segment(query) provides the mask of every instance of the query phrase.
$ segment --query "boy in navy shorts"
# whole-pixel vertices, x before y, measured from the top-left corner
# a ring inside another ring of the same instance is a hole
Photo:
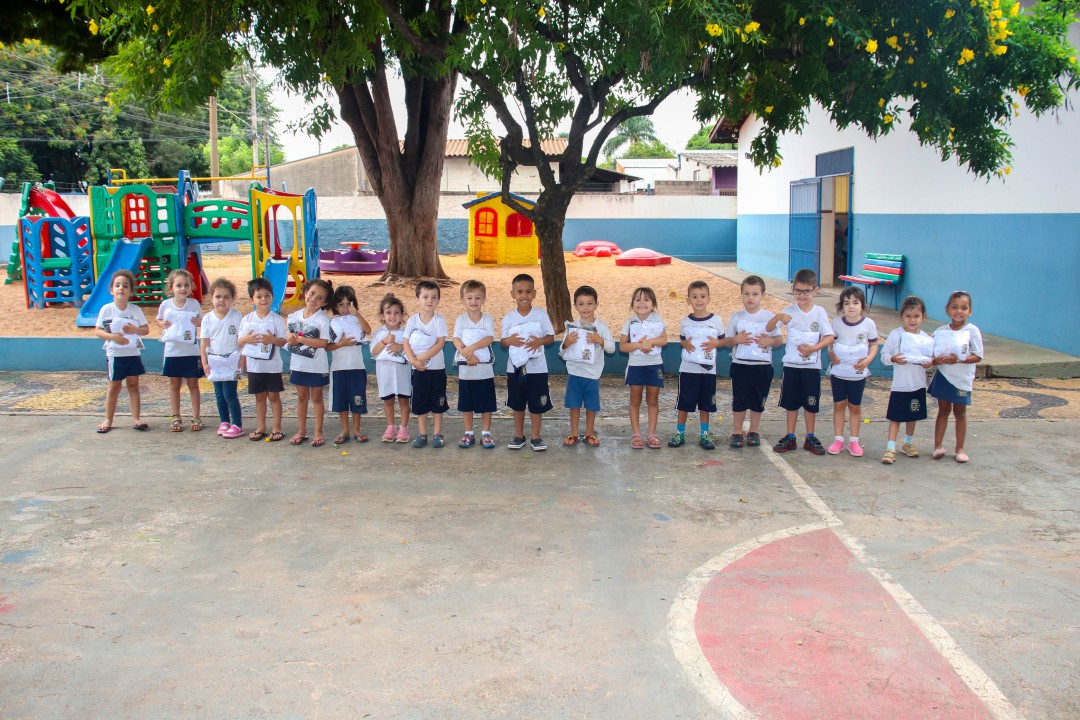
[[[776,443],[773,449],[780,454],[797,448],[795,432],[800,407],[804,410],[806,437],[803,448],[816,455],[825,455],[825,448],[814,433],[816,417],[819,408],[821,360],[820,351],[833,343],[834,335],[828,315],[824,309],[814,304],[813,299],[818,290],[816,272],[804,268],[795,273],[791,291],[797,300],[767,322],[765,330],[769,333],[782,324],[787,326],[788,334],[783,362],[784,372],[779,405],[787,411],[787,434]]]
[[[449,408],[446,396],[447,380],[443,350],[448,332],[445,318],[436,312],[442,294],[438,284],[424,279],[417,284],[415,291],[420,310],[408,319],[405,328],[403,343],[405,355],[412,368],[412,412],[418,419],[418,434],[411,446],[415,448],[421,448],[427,445],[427,416],[430,412],[434,416],[432,448],[441,448],[445,445],[442,430],[443,415]]]
[[[680,369],[676,432],[668,444],[672,448],[684,445],[688,413],[698,411],[700,426],[699,446],[707,450],[716,449],[710,430],[710,413],[716,412],[716,378],[717,366],[716,349],[722,345],[725,329],[722,317],[707,310],[710,297],[710,290],[707,282],[699,280],[691,283],[688,288],[687,301],[693,311],[680,320],[680,342],[682,349],[682,359]]]
[[[492,415],[497,408],[495,389],[492,345],[495,337],[493,317],[483,311],[486,295],[486,286],[478,280],[470,279],[461,284],[460,293],[465,310],[455,321],[452,342],[456,348],[455,361],[457,365],[459,382],[458,409],[462,414],[465,428],[463,437],[457,445],[464,450],[475,446],[474,416],[480,414],[482,427],[481,448],[494,449],[495,441],[491,433]]]
[[[529,274],[520,274],[512,280],[512,296],[517,306],[503,318],[501,329],[501,346],[508,350],[507,376],[508,390],[507,406],[513,411],[515,434],[507,446],[513,450],[525,447],[524,424],[525,409],[529,411],[532,436],[530,443],[534,452],[548,449],[541,437],[542,414],[552,409],[548,385],[548,367],[543,349],[554,342],[554,331],[548,315],[544,309],[532,306],[536,293],[534,279]]]

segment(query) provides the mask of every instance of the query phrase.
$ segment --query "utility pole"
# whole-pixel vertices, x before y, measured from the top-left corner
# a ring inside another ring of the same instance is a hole
[[[259,138],[257,130],[257,117],[256,94],[257,77],[254,64],[252,62],[251,71],[251,127],[252,149],[252,169],[259,164],[259,154],[258,150],[259,142]]]
[[[220,173],[218,143],[217,110],[217,100],[216,95],[211,95],[209,99],[210,153],[210,173],[212,177],[219,177]],[[220,182],[214,179],[211,183],[211,194],[213,198],[221,198]]]

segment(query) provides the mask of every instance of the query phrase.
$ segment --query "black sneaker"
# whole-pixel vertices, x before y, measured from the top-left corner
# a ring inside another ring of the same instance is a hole
[[[507,447],[514,450],[521,449],[526,445],[526,441],[525,437],[514,437],[508,442]]]
[[[761,438],[759,432],[750,432],[747,434],[746,445],[749,447],[756,447],[760,446],[761,442]]]
[[[792,435],[786,435],[778,441],[773,447],[774,451],[778,453],[783,453],[798,448],[796,438]]]
[[[819,439],[815,436],[807,436],[802,447],[805,449],[816,455],[824,455],[826,451]]]
[[[542,438],[532,438],[530,441],[531,449],[538,452],[541,451],[545,451],[547,447]]]

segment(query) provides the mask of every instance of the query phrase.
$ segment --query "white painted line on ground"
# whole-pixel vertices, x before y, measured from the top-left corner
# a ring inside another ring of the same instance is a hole
[[[761,450],[769,460],[784,476],[798,493],[892,597],[973,692],[999,720],[1022,720],[1022,716],[987,675],[959,646],[946,631],[921,604],[885,571],[871,564],[874,560],[859,541],[842,527],[843,523],[827,505],[783,457],[762,445]]]
[[[794,536],[823,529],[828,526],[821,524],[811,524],[784,529],[757,537],[733,547],[697,568],[690,574],[675,600],[669,613],[669,638],[674,653],[684,668],[694,686],[719,711],[721,720],[754,720],[755,716],[740,704],[726,686],[722,684],[702,651],[697,635],[695,624],[699,599],[707,583],[729,565],[756,549],[773,542]]]

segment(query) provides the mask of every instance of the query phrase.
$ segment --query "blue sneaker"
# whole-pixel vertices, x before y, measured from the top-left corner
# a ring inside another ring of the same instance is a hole
[[[467,434],[462,437],[457,446],[464,449],[471,448],[476,442],[475,435]]]

